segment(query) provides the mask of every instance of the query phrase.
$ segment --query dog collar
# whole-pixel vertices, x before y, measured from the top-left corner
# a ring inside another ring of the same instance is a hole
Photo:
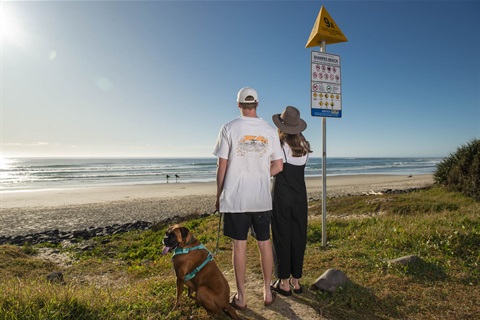
[[[204,249],[208,251],[206,247],[202,244],[200,244],[198,245],[193,247],[183,248],[178,248],[174,249],[174,252],[172,257],[178,254],[185,254],[193,250],[195,250]]]
[[[207,257],[203,263],[197,267],[191,272],[185,275],[184,278],[184,282],[186,282],[190,280],[195,277],[196,274],[209,262],[213,260],[213,256],[203,244],[201,244],[196,246],[187,248],[178,248],[174,249],[174,252],[172,258],[172,260],[175,255],[181,254],[185,254],[191,251],[196,250],[203,249],[207,251],[208,253]]]

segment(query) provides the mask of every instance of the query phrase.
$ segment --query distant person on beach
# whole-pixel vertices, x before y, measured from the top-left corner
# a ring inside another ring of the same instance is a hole
[[[312,151],[309,143],[301,133],[306,129],[307,125],[304,120],[300,118],[300,113],[298,109],[288,105],[282,114],[276,114],[271,117],[277,127],[283,153],[283,170],[275,176],[274,181],[273,196],[272,233],[276,282],[271,286],[273,290],[285,296],[292,295],[292,290],[299,295],[303,290],[299,281],[302,276],[304,254],[306,246],[308,213],[306,184],[305,183],[305,166],[308,160],[308,156]]]
[[[273,254],[270,239],[270,227],[272,204],[270,184],[270,177],[281,171],[283,167],[282,152],[278,135],[273,127],[257,116],[258,97],[257,92],[253,88],[245,87],[238,92],[237,101],[241,116],[223,125],[220,130],[213,154],[218,157],[216,178],[217,184],[217,195],[216,208],[224,214],[224,235],[233,239],[233,249],[232,258],[236,281],[237,292],[232,298],[231,305],[241,311],[247,307],[245,285],[247,237],[250,228],[257,242],[260,253],[264,284],[264,306],[272,305],[274,297],[271,291],[270,284],[273,267]]]

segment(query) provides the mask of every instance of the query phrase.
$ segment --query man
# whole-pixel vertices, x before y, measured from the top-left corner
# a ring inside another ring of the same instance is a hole
[[[273,264],[273,257],[270,239],[270,222],[272,206],[270,183],[270,178],[283,170],[283,156],[277,132],[274,128],[265,121],[257,116],[258,97],[257,92],[253,88],[245,87],[238,92],[237,101],[241,116],[223,125],[221,129],[213,152],[218,158],[218,162],[216,178],[217,182],[217,195],[216,208],[224,214],[224,235],[233,239],[233,251],[232,258],[236,281],[237,291],[231,302],[232,306],[241,310],[246,308],[245,276],[246,272],[246,254],[248,231],[252,228],[252,235],[256,238],[260,253],[264,284],[264,303],[267,307],[272,304],[274,299],[270,287]]]

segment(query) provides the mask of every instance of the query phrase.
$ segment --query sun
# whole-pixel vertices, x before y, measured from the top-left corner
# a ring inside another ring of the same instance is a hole
[[[14,162],[13,159],[9,159],[1,157],[0,158],[0,170],[5,170],[9,168],[10,168],[11,164]],[[1,172],[0,174],[1,176]]]
[[[25,33],[23,30],[21,21],[10,7],[3,2],[0,7],[0,31],[2,42],[7,41],[20,46],[23,46],[26,40]]]

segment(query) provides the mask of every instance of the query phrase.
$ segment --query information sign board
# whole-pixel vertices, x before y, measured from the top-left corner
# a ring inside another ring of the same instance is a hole
[[[341,74],[341,65],[340,56],[322,52],[312,51],[311,56],[311,115],[318,117],[331,117],[340,118],[342,114],[342,105]]]

